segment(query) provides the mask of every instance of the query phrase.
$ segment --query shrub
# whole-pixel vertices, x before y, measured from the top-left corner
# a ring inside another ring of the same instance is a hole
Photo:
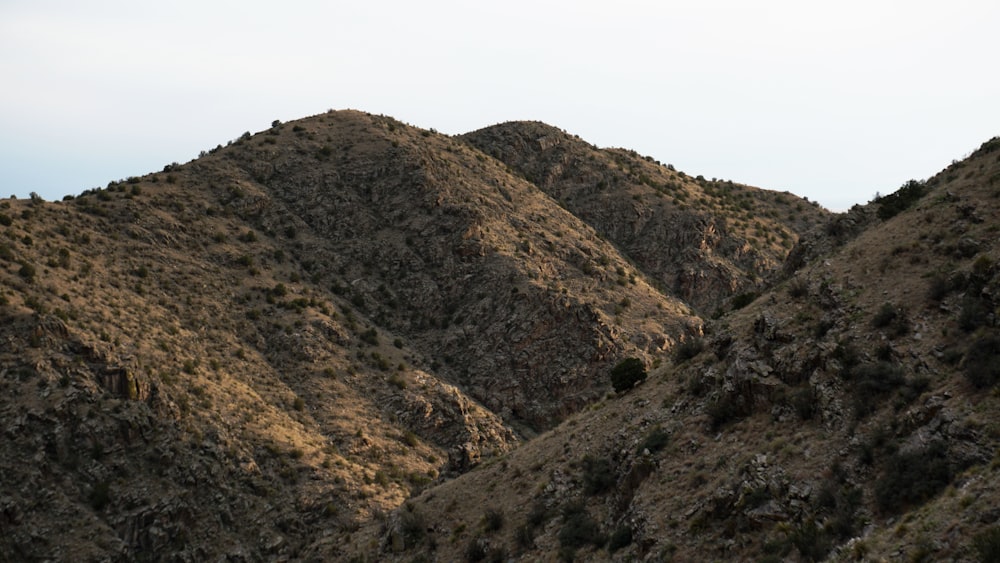
[[[486,546],[480,537],[476,537],[471,539],[464,552],[465,560],[471,563],[482,561],[486,558],[487,554]]]
[[[485,513],[483,519],[483,526],[485,531],[490,532],[494,532],[499,530],[503,527],[504,521],[503,513],[495,509],[488,509]]]
[[[664,449],[669,442],[669,434],[660,427],[657,426],[651,430],[637,448],[637,452],[642,453],[645,449],[654,454]]]
[[[808,282],[802,278],[797,278],[789,282],[788,289],[789,296],[793,298],[800,298],[805,297],[809,294]]]
[[[1000,381],[1000,337],[991,334],[977,338],[970,346],[964,361],[964,369],[967,379],[977,388],[982,389],[992,387]]]
[[[695,357],[703,351],[704,347],[704,343],[701,339],[695,338],[683,342],[677,346],[674,354],[675,362],[682,363]]]
[[[973,539],[973,545],[980,561],[984,563],[993,563],[1000,562],[1000,527],[994,526],[977,534]]]
[[[943,440],[936,440],[921,450],[894,453],[887,459],[882,473],[875,483],[875,496],[878,507],[885,512],[898,512],[910,505],[924,502],[946,487],[951,481],[953,474],[949,461],[947,446]]]
[[[28,281],[33,281],[36,275],[36,271],[35,267],[31,264],[27,262],[21,262],[21,267],[18,272],[19,276]]]
[[[594,495],[601,494],[609,490],[615,485],[616,479],[611,462],[606,458],[596,458],[588,455],[582,459],[584,492],[589,495]]]
[[[560,545],[565,548],[574,549],[590,544],[600,548],[605,542],[605,538],[600,532],[599,524],[587,511],[585,505],[582,501],[572,501],[563,507],[564,523],[558,534]]]
[[[872,326],[876,328],[884,328],[897,318],[898,312],[895,306],[887,302],[882,305],[872,320]]]
[[[916,203],[928,190],[927,185],[923,182],[914,180],[910,180],[895,192],[886,196],[878,197],[873,201],[878,205],[877,216],[883,220],[887,220],[907,209]]]
[[[110,503],[110,483],[107,481],[102,481],[95,484],[89,495],[89,501],[92,508],[96,511],[101,511]]]
[[[720,396],[709,402],[706,406],[706,411],[710,418],[712,430],[717,430],[729,422],[742,418],[750,414],[750,408],[745,402],[740,400],[739,396],[730,393],[722,392]]]
[[[613,367],[610,374],[613,387],[616,393],[621,393],[630,390],[638,383],[645,380],[647,375],[643,362],[639,358],[631,357],[623,360]]]
[[[746,292],[734,296],[731,301],[731,309],[734,311],[744,308],[756,300],[759,294],[752,292]]]
[[[983,299],[971,296],[967,296],[963,300],[958,320],[959,327],[966,332],[971,332],[980,327],[985,326],[989,323],[992,310],[991,306]]]
[[[359,335],[360,339],[365,343],[375,347],[379,342],[378,338],[378,334],[375,328],[370,328]]]
[[[856,418],[860,419],[877,409],[878,401],[891,391],[900,387],[905,381],[903,370],[897,366],[888,362],[880,361],[878,362],[859,365],[850,371],[850,376],[853,381],[854,414]]]
[[[633,540],[633,531],[631,527],[626,524],[619,527],[613,532],[608,542],[608,551],[612,553],[631,544]]]

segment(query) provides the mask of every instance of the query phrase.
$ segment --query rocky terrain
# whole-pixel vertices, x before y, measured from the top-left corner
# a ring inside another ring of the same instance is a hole
[[[974,560],[995,532],[996,369],[996,223],[1000,146],[995,140],[939,175],[838,216],[798,197],[723,181],[695,178],[624,149],[601,149],[542,123],[507,123],[454,138],[362,112],[342,110],[274,126],[205,152],[200,158],[55,202],[33,199],[0,201],[0,476],[0,561],[262,560],[625,560],[889,558]],[[635,364],[650,376],[632,389],[609,376]]]

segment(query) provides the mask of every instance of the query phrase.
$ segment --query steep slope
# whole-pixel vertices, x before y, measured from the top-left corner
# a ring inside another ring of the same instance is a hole
[[[380,524],[355,536],[354,553],[393,561],[425,556],[438,560],[522,559],[527,560],[848,560],[984,560],[995,555],[1000,529],[1000,478],[997,385],[1000,381],[1000,330],[996,317],[1000,284],[1000,248],[996,232],[1000,211],[1000,139],[995,139],[925,183],[908,183],[899,192],[853,212],[872,225],[829,246],[830,252],[799,263],[788,279],[749,305],[712,323],[707,338],[682,347],[639,388],[596,404],[507,455],[412,499]]]
[[[310,274],[330,284],[375,321],[439,362],[434,368],[504,417],[541,429],[603,394],[607,389],[606,370],[621,356],[661,352],[683,339],[700,334],[700,321],[684,304],[657,293],[614,248],[533,185],[508,174],[497,162],[451,138],[406,126],[389,118],[346,112],[279,128],[272,144],[252,144],[227,162],[247,172],[247,181],[266,187],[260,194],[248,190],[226,203],[234,209],[260,209],[260,224],[276,232],[305,228],[336,244],[332,249],[306,248],[291,258],[309,263]]]
[[[832,216],[827,210],[791,194],[762,190],[727,181],[694,178],[630,151],[619,149],[599,149],[558,129],[538,122],[509,122],[465,134],[461,139],[503,162],[541,188],[615,245],[668,294],[676,295],[707,315],[717,310],[724,300],[740,293],[758,291],[766,277],[781,264],[799,237]]]
[[[527,432],[550,425],[608,392],[607,369],[624,356],[650,357],[701,334],[701,321],[683,304],[660,294],[611,246],[533,185],[509,174],[494,160],[450,138],[361,112],[335,112],[248,134],[187,164],[119,182],[59,203],[15,200],[0,202],[0,348],[1,442],[0,551],[14,559],[294,559],[316,541],[338,545],[342,537],[444,474],[456,474],[519,444],[511,422]]]

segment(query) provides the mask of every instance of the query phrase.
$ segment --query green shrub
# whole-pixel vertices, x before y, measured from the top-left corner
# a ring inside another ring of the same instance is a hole
[[[643,363],[639,358],[631,357],[623,360],[613,367],[610,374],[613,387],[616,393],[621,393],[630,390],[638,383],[647,379],[647,374]]]

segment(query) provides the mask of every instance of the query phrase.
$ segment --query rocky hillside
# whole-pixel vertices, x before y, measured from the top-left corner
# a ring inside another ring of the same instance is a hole
[[[536,122],[511,122],[483,129],[461,136],[463,140],[510,166],[516,173],[532,182],[610,241],[667,293],[680,297],[706,315],[715,312],[724,300],[740,293],[753,293],[763,287],[765,278],[782,263],[799,236],[811,231],[831,217],[829,212],[792,194],[763,190],[723,180],[694,177],[626,149],[600,149],[551,126]]]
[[[1000,394],[1000,328],[996,314],[1000,299],[1000,140],[996,138],[926,182],[909,182],[896,192],[835,219],[798,249],[781,282],[752,302],[707,324],[705,337],[674,348],[642,385],[589,406],[556,428],[458,478],[424,492],[352,538],[351,554],[374,560],[784,561],[996,561],[1000,555]],[[318,544],[311,553],[327,553],[331,546]]]
[[[702,342],[704,320],[680,297],[698,294],[670,282],[628,240],[605,230],[609,218],[582,217],[535,181],[462,139],[410,127],[388,117],[335,111],[244,136],[189,163],[116,182],[62,201],[8,200],[0,203],[0,466],[0,560],[243,560],[336,559],[374,523],[416,493],[513,451],[535,434],[607,402],[610,368],[627,356],[655,366],[679,347]],[[761,260],[726,257],[722,267],[738,281],[764,277],[804,225],[780,215],[768,219]],[[714,254],[745,235],[727,235],[725,245],[703,245],[705,230],[672,241],[658,263],[693,254],[691,279],[715,280]],[[713,304],[746,286],[706,283]],[[703,220],[732,230],[729,217],[702,212]],[[623,184],[619,189],[636,203],[648,197]]]

